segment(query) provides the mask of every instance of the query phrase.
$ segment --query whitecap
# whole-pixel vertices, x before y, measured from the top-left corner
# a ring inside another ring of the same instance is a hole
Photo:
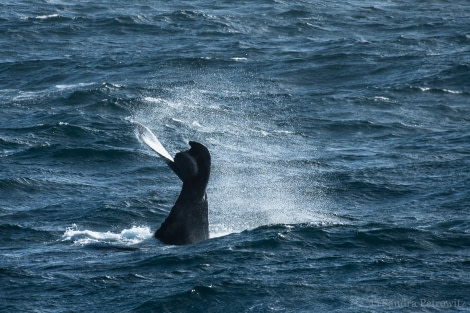
[[[462,94],[462,93],[461,91],[457,91],[448,89],[443,89],[443,91],[447,93],[458,94]]]
[[[184,124],[184,121],[180,119],[172,118],[171,119],[171,120],[177,123]]]
[[[128,229],[124,229],[118,233],[114,233],[110,231],[102,232],[95,231],[84,229],[86,230],[80,230],[76,224],[71,225],[73,226],[67,227],[62,237],[62,241],[72,241],[76,245],[80,245],[80,246],[99,243],[102,244],[125,245],[126,246],[138,244],[147,239],[151,238],[153,234],[150,228],[146,226],[134,226]]]
[[[374,101],[390,101],[390,98],[381,96],[376,96],[372,99],[374,99]]]
[[[199,127],[197,128],[202,128],[202,126],[199,122],[195,121],[193,121],[192,124],[192,126]]]
[[[60,15],[58,14],[52,14],[48,15],[44,15],[36,16],[36,19],[45,20],[45,19],[56,18],[60,17]]]
[[[144,97],[143,100],[150,103],[165,103],[165,100],[164,100],[160,98],[153,97],[147,96],[148,97]]]
[[[230,58],[231,60],[239,62],[241,61],[245,61],[249,60],[245,57],[234,57]]]
[[[294,134],[294,133],[293,131],[283,130],[276,130],[273,132],[280,134],[288,135],[289,134]]]
[[[96,83],[90,82],[92,83],[87,83],[69,84],[61,84],[55,85],[55,89],[56,88],[60,90],[73,89],[79,87],[84,87],[89,86],[94,84]]]

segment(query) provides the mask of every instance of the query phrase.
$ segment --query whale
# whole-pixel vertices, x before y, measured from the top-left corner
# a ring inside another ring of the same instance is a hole
[[[202,144],[191,140],[189,143],[191,149],[176,154],[173,162],[166,162],[181,180],[183,184],[180,194],[177,199],[168,216],[155,233],[155,237],[165,244],[178,245],[193,244],[209,238],[208,205],[206,190],[209,181],[211,161],[209,150]]]
[[[209,181],[211,166],[211,156],[209,151],[206,146],[198,142],[194,141],[189,142],[190,149],[176,154],[174,158],[166,151],[152,132],[145,126],[137,123],[138,137],[161,156],[170,168],[178,177],[182,182],[182,188],[178,197],[175,203],[167,217],[153,235],[164,244],[175,245],[182,245],[193,244],[205,240],[209,238],[208,203],[206,189]]]

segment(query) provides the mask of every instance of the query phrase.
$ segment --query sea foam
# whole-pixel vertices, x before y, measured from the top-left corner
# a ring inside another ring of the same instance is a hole
[[[138,244],[152,237],[152,232],[150,228],[146,226],[134,226],[128,229],[124,229],[118,233],[114,233],[110,231],[102,232],[95,231],[84,229],[86,230],[80,230],[76,224],[71,225],[73,226],[67,227],[62,237],[62,241],[72,241],[76,245],[84,245],[100,243],[104,244],[123,245],[133,245]]]

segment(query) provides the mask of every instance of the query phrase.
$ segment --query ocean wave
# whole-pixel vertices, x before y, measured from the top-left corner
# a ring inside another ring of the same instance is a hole
[[[469,93],[461,90],[454,90],[442,88],[423,87],[415,87],[411,86],[410,89],[413,89],[418,90],[424,92],[438,93],[461,94],[467,94]]]
[[[77,148],[63,148],[55,149],[52,153],[52,157],[63,160],[79,160],[82,162],[86,163],[93,159],[97,161],[116,161],[128,159],[134,157],[135,152],[127,149],[117,149],[87,148],[75,147]]]
[[[340,250],[349,251],[358,249],[363,251],[380,249],[386,252],[401,251],[409,251],[415,253],[432,253],[439,249],[453,249],[457,251],[470,247],[469,231],[467,221],[462,220],[443,224],[439,226],[427,229],[419,229],[414,227],[396,226],[387,224],[369,223],[356,226],[357,222],[351,221],[347,223],[330,223],[322,224],[312,223],[267,225],[246,231],[238,235],[234,246],[234,250],[257,249],[264,251],[282,249],[282,247],[314,247],[331,251]]]
[[[29,195],[36,192],[41,189],[44,184],[44,181],[35,178],[25,177],[18,177],[16,178],[4,178],[0,179],[0,188],[4,192],[8,193],[11,195],[25,194]]]
[[[0,236],[0,244],[5,245],[10,244],[14,241],[16,246],[26,242],[39,242],[43,241],[46,242],[52,240],[55,236],[49,231],[44,230],[40,230],[30,227],[25,226],[10,224],[0,224],[0,233],[2,233],[2,236]]]
[[[0,158],[7,157],[17,153],[24,150],[24,149],[28,149],[25,147],[27,144],[21,140],[8,138],[0,138]]]

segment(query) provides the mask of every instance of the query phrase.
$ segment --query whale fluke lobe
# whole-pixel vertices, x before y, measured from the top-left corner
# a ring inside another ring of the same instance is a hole
[[[206,190],[210,175],[211,159],[208,149],[203,145],[197,142],[191,141],[189,150],[177,153],[173,162],[166,160],[169,166],[183,182],[182,190],[175,204],[166,219],[155,233],[155,237],[164,243],[175,245],[181,245],[195,243],[209,238],[208,205]]]

